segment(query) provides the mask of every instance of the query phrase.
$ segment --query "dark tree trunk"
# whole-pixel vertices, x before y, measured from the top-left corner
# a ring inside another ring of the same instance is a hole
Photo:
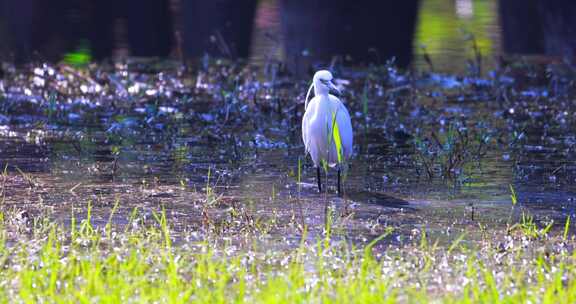
[[[257,1],[255,0],[215,0],[211,1],[195,0],[185,0],[182,2],[183,14],[183,46],[184,52],[187,57],[199,57],[207,53],[213,55],[236,57],[248,57],[249,53],[253,23]]]
[[[569,0],[500,0],[499,7],[502,27],[504,52],[512,54],[541,54],[574,58],[576,47],[576,2]]]
[[[357,64],[372,62],[380,62],[395,57],[399,65],[405,66],[412,60],[412,41],[415,29],[419,4],[418,0],[397,1],[393,2],[362,0],[355,1],[337,0],[328,2],[317,0],[299,1],[281,0],[282,25],[288,64],[297,74],[309,69],[310,63],[320,62],[326,65],[334,55],[340,55],[345,59]]]

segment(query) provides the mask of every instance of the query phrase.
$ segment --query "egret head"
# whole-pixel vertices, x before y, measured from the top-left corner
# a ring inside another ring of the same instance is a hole
[[[321,70],[316,72],[313,78],[313,83],[315,90],[315,95],[326,94],[331,93],[339,96],[340,93],[333,82],[333,77],[330,71],[326,70]]]
[[[314,93],[316,96],[331,93],[335,95],[340,95],[340,92],[332,81],[333,77],[330,71],[326,70],[321,70],[316,72],[313,78],[313,81],[308,90],[305,101],[305,109],[307,109],[308,103],[308,99],[313,88],[314,88]]]

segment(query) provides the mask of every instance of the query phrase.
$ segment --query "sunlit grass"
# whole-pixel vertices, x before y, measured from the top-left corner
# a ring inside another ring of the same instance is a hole
[[[576,299],[574,255],[566,249],[574,243],[551,235],[548,228],[538,239],[527,240],[522,233],[485,240],[475,245],[467,240],[464,234],[445,246],[439,245],[422,231],[420,239],[412,244],[382,248],[379,242],[388,237],[389,232],[362,247],[351,246],[345,241],[333,240],[329,232],[315,242],[308,242],[305,231],[300,245],[287,250],[271,251],[254,245],[245,250],[215,237],[193,242],[174,237],[164,212],[153,214],[153,220],[146,223],[136,215],[130,216],[130,223],[125,227],[112,224],[111,216],[105,228],[91,225],[90,206],[82,221],[73,220],[68,227],[50,221],[46,218],[37,218],[30,224],[19,223],[11,213],[0,213],[0,260],[3,266],[0,270],[0,299],[4,302],[151,302],[266,303],[333,302],[376,303],[441,301],[463,303],[494,302],[571,303]],[[21,232],[26,224],[31,227],[30,233]]]

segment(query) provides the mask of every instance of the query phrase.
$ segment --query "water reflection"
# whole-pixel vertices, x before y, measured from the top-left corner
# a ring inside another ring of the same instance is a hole
[[[446,71],[455,71],[462,72],[466,71],[466,65],[469,60],[474,58],[473,39],[477,45],[483,57],[483,64],[489,66],[494,63],[494,57],[500,54],[500,27],[497,6],[497,0],[459,0],[453,1],[437,0],[422,1],[418,17],[418,24],[414,40],[415,66],[422,68],[429,68],[424,56],[426,52],[429,56],[435,69]]]

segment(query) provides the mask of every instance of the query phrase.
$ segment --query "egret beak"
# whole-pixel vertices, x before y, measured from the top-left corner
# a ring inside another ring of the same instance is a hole
[[[329,83],[329,93],[336,96],[341,96],[341,92],[340,91],[331,80]]]

